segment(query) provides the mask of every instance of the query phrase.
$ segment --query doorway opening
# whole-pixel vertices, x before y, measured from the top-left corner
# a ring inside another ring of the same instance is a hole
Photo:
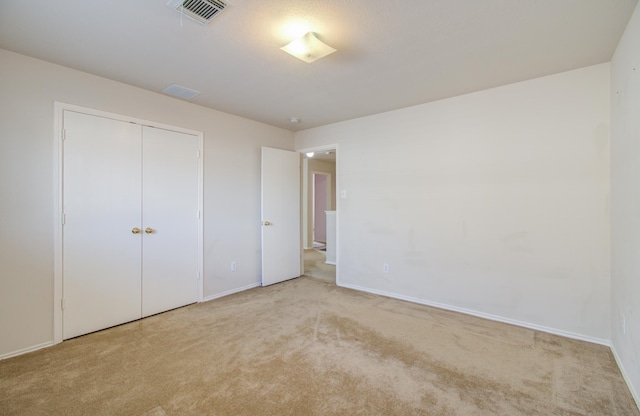
[[[333,196],[332,192],[331,181],[332,176],[330,173],[316,172],[312,172],[312,202],[311,206],[312,210],[312,247],[318,249],[326,248],[327,236],[327,212],[334,210],[332,203]]]
[[[307,276],[330,282],[336,283],[337,254],[337,207],[336,188],[337,178],[336,147],[308,150],[303,153],[302,211],[303,233],[302,249],[303,255],[303,274]]]

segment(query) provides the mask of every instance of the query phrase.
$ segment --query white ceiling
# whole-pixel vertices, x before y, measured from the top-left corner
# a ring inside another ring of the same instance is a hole
[[[336,150],[334,149],[328,149],[324,150],[314,151],[314,155],[312,157],[313,159],[320,160],[331,163],[336,163]],[[309,158],[309,157],[305,155],[305,157]]]
[[[166,0],[118,0],[98,1],[76,0],[0,0],[0,47],[157,92],[174,83],[203,92],[191,102],[291,130],[299,130],[404,107],[609,61],[638,0],[245,0],[232,0],[233,6],[206,27],[191,21],[166,5]],[[293,39],[292,23],[302,24],[339,51],[310,65],[298,60],[278,49]],[[303,121],[295,126],[288,122],[293,115]]]

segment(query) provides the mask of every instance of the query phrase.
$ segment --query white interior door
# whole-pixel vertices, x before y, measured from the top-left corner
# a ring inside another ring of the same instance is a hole
[[[263,147],[262,152],[262,195],[261,199],[262,209],[262,285],[266,286],[300,276],[301,266],[300,204],[301,191],[300,186],[300,154],[295,152]]]
[[[142,317],[147,316],[196,302],[198,298],[198,274],[199,180],[199,138],[193,135],[149,127],[143,127],[143,172],[142,176],[143,190],[142,222],[143,226],[142,289]]]
[[[63,338],[66,339],[140,318],[141,274],[141,233],[132,233],[133,230],[142,228],[140,207],[141,201],[141,126],[125,122],[65,110],[63,118],[64,131],[63,154],[63,214],[64,218],[62,248],[63,280]]]

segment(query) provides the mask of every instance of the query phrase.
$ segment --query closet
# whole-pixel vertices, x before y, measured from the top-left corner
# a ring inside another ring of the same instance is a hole
[[[201,263],[201,135],[191,134],[165,127],[156,127],[114,117],[64,110],[62,114],[61,185],[62,338],[67,339],[196,302],[199,294]]]

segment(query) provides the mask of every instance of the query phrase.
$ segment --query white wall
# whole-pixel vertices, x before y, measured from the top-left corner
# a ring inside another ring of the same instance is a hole
[[[612,135],[611,154],[612,174],[612,294],[611,325],[613,350],[638,404],[640,407],[640,6],[637,7],[619,44],[612,60],[612,88],[611,92],[612,112]],[[623,316],[626,322],[623,330]]]
[[[610,252],[609,197],[609,64],[603,64],[449,99],[303,131],[296,133],[296,150],[337,143],[340,149],[340,190],[347,190],[347,199],[340,199],[338,257],[343,285],[455,309],[603,343],[609,342]],[[390,264],[390,274],[381,273],[384,262]]]
[[[205,108],[179,100],[9,52],[0,49],[0,357],[51,342],[53,338],[53,200],[54,178],[53,166],[54,100],[205,132],[204,180],[205,298],[260,283],[260,146],[293,149],[293,133],[260,123]],[[232,274],[229,267],[232,260],[237,260],[238,270]]]

